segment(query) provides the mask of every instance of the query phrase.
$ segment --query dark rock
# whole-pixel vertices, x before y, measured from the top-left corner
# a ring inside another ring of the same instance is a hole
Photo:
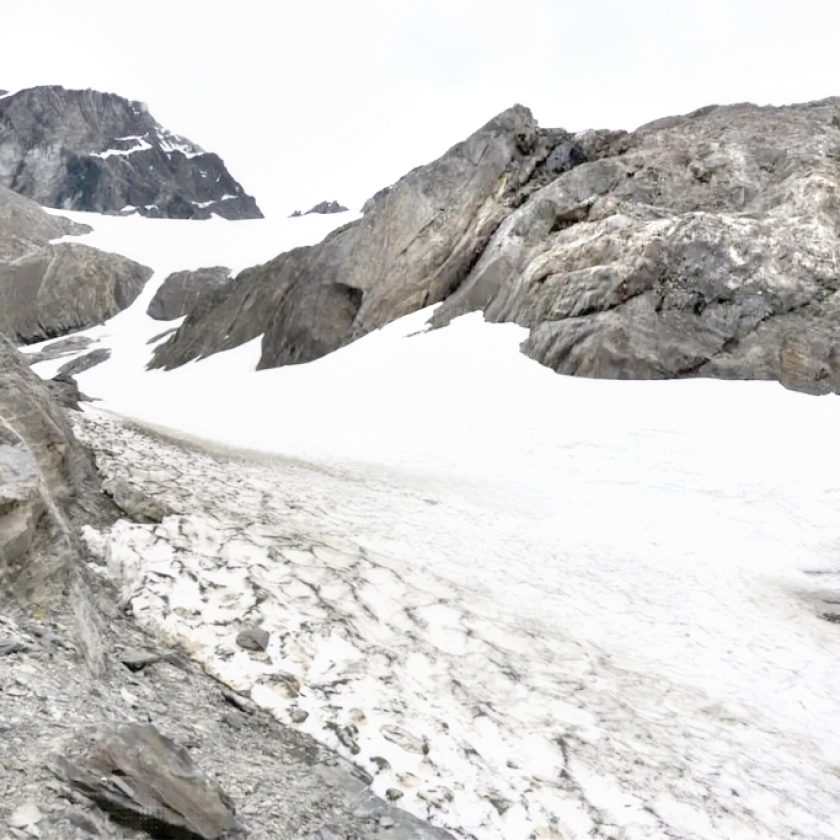
[[[0,262],[8,262],[28,255],[47,245],[49,241],[67,235],[77,235],[90,232],[90,226],[75,223],[63,218],[45,213],[38,204],[0,185]]]
[[[109,213],[136,212],[146,216],[206,219],[214,213],[228,219],[260,218],[262,214],[254,201],[230,175],[221,159],[161,127],[142,104],[112,94],[89,90],[67,90],[56,85],[25,89],[0,100],[0,183],[48,207]]]
[[[147,496],[123,479],[116,477],[111,477],[102,483],[102,489],[112,500],[118,509],[126,515],[131,520],[142,523],[159,523],[167,516],[174,513],[169,507],[158,500]]]
[[[98,324],[129,306],[140,293],[152,273],[150,269],[124,257],[76,244],[49,245],[30,255],[10,263],[0,264],[0,329],[19,343],[32,343]]]
[[[59,374],[49,380],[45,383],[52,397],[58,405],[68,410],[79,411],[81,402],[90,401],[92,399],[80,391],[78,384],[73,376],[65,374]]]
[[[148,307],[147,314],[156,320],[172,320],[189,314],[210,294],[228,285],[230,281],[230,269],[223,267],[214,267],[188,271],[177,272],[168,276],[155,294]]]
[[[258,708],[254,702],[240,694],[229,690],[223,690],[222,695],[225,701],[240,711],[249,714],[254,714]]]
[[[110,349],[104,348],[99,348],[76,358],[60,367],[56,378],[59,377],[71,377],[88,370],[108,360],[111,355]]]
[[[318,203],[308,210],[304,215],[313,214],[333,214],[347,212],[348,208],[334,200],[332,201],[323,201]]]
[[[267,648],[270,637],[270,633],[259,627],[250,627],[242,630],[237,636],[236,641],[239,646],[245,649],[253,651],[263,651]]]
[[[79,754],[60,756],[57,766],[58,775],[88,796],[117,821],[144,830],[153,836],[160,836],[217,840],[239,829],[230,800],[218,787],[199,774],[187,752],[151,726],[131,724],[104,731]]]

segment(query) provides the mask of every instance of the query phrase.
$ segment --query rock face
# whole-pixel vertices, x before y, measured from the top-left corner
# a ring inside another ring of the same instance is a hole
[[[89,510],[98,493],[98,483],[90,461],[73,436],[61,412],[53,403],[44,384],[29,368],[24,358],[0,334],[0,589],[5,592],[15,591],[33,597],[54,576],[63,572],[78,550],[76,535],[67,520],[78,510]]]
[[[570,163],[556,152],[572,143],[566,131],[540,131],[528,110],[518,105],[505,112],[431,164],[415,170],[368,202],[365,217],[332,233],[319,246],[295,249],[263,265],[241,273],[226,295],[204,313],[190,316],[175,336],[158,349],[153,365],[168,367],[246,342],[264,333],[261,368],[312,360],[398,317],[448,297],[464,280],[498,225],[532,190]]]
[[[146,216],[191,219],[209,218],[214,213],[228,219],[262,218],[256,203],[228,173],[221,158],[162,128],[141,103],[129,101],[119,96],[91,90],[68,90],[53,85],[23,90],[0,99],[0,184],[48,206],[71,210],[84,210],[108,213],[135,212]]]
[[[643,126],[635,132],[586,131],[575,135],[538,129],[526,109],[512,108],[434,163],[418,169],[367,202],[363,219],[332,234],[321,245],[291,252],[241,274],[241,283],[201,317],[191,317],[159,351],[154,364],[168,367],[236,345],[264,333],[261,367],[314,359],[395,318],[433,302],[444,301],[432,320],[438,326],[463,313],[481,309],[488,320],[515,322],[531,330],[522,350],[560,373],[611,378],[663,378],[697,376],[777,380],[789,387],[814,393],[840,390],[840,285],[836,272],[840,219],[840,98],[789,107],[717,106]]]
[[[481,308],[490,321],[513,321],[532,330],[522,349],[530,356],[562,373],[611,378],[667,378],[689,376],[777,380],[791,388],[816,393],[840,390],[840,286],[836,270],[840,221],[840,99],[786,108],[716,107],[645,126],[627,138],[625,153],[583,165],[559,177],[507,218],[462,287],[437,311],[433,323],[442,324],[460,313]]]
[[[90,228],[44,212],[36,203],[0,186],[0,331],[18,343],[30,343],[94,325],[116,314],[134,301],[151,275],[151,270],[124,257],[81,245],[66,243],[49,244],[52,239],[89,232]]]
[[[49,241],[66,235],[78,235],[90,232],[90,227],[72,222],[67,219],[47,214],[34,202],[0,185],[0,262],[8,262],[28,255],[47,245]]]
[[[94,325],[116,314],[133,302],[151,275],[151,270],[124,257],[81,245],[63,243],[44,247],[33,254],[9,263],[0,263],[0,329],[19,343],[32,343]]]
[[[199,306],[205,298],[228,285],[229,281],[230,269],[222,266],[188,271],[175,272],[167,277],[150,302],[147,313],[150,317],[159,320],[172,320],[189,314]]]

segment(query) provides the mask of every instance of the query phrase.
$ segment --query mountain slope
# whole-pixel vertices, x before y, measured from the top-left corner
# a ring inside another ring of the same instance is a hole
[[[89,90],[67,90],[57,85],[26,89],[0,99],[0,183],[46,206],[69,210],[85,210],[108,213],[133,212],[155,217],[203,219],[214,213],[228,219],[258,218],[262,215],[255,202],[230,175],[219,157],[162,128],[141,104],[113,94]]]
[[[742,105],[709,108],[652,123],[633,132],[568,132],[540,129],[525,108],[512,108],[432,164],[417,169],[367,204],[365,216],[309,250],[292,252],[247,272],[213,308],[188,320],[155,356],[154,365],[170,368],[263,335],[261,368],[312,360],[428,303],[446,300],[433,321],[437,326],[464,312],[482,310],[490,320],[513,322],[530,329],[523,350],[557,372],[609,378],[666,378],[700,376],[743,379],[776,379],[789,387],[813,393],[840,390],[840,301],[836,271],[840,210],[840,99],[777,108]]]

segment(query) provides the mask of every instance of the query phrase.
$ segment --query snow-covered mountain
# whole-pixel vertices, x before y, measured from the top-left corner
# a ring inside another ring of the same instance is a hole
[[[136,213],[150,217],[204,219],[214,214],[229,219],[258,218],[262,215],[255,201],[228,172],[220,158],[162,127],[149,113],[144,105],[113,94],[90,90],[68,90],[58,86],[40,86],[0,97],[0,183],[49,207],[110,213]]]

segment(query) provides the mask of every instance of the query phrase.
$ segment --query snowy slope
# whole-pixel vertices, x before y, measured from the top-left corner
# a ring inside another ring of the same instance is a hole
[[[465,838],[835,838],[840,835],[840,625],[825,618],[840,612],[838,400],[788,392],[775,384],[698,381],[630,383],[558,377],[517,352],[525,331],[466,315],[444,330],[425,332],[427,312],[415,314],[312,364],[256,373],[257,342],[171,372],[144,372],[149,340],[163,328],[143,315],[155,284],[170,270],[216,264],[239,266],[267,258],[301,235],[316,237],[336,223],[328,217],[292,221],[288,240],[244,242],[248,223],[183,223],[131,218],[94,219],[92,241],[156,267],[155,281],[132,309],[89,333],[113,350],[112,360],[79,376],[80,390],[101,399],[80,429],[102,452],[103,467],[166,502],[175,513],[158,527],[119,523],[110,534],[88,534],[141,621],[183,642],[217,675],[375,772],[374,789]],[[117,422],[103,410],[209,443],[207,451],[179,446]],[[239,628],[251,621],[273,633],[266,655],[247,654],[233,643]],[[36,368],[48,377],[59,362]]]

